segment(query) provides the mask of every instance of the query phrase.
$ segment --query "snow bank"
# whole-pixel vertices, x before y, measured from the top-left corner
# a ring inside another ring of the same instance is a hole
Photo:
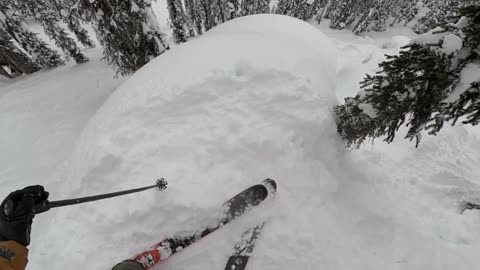
[[[340,165],[335,157],[344,148],[338,142],[331,110],[335,102],[335,49],[326,36],[310,25],[292,18],[274,15],[257,15],[234,20],[157,58],[134,75],[116,91],[87,126],[78,143],[70,164],[68,183],[61,187],[72,196],[78,196],[151,184],[159,177],[165,177],[170,183],[168,190],[161,193],[151,192],[83,206],[79,212],[62,212],[54,219],[66,230],[50,234],[51,239],[71,239],[63,244],[64,250],[79,252],[68,263],[83,269],[104,269],[170,234],[180,230],[198,228],[199,224],[206,224],[214,215],[212,208],[238,191],[267,177],[275,178],[280,183],[278,200],[232,226],[193,249],[165,263],[163,269],[222,269],[233,245],[246,227],[268,217],[273,219],[258,254],[265,260],[251,263],[268,263],[267,269],[292,269],[294,265],[308,267],[318,254],[316,250],[306,251],[321,240],[314,234],[321,220],[311,220],[313,212],[321,207],[323,200],[316,197],[336,189],[335,171],[340,171]],[[300,254],[293,259],[277,260],[278,254]],[[52,269],[60,269],[64,262],[53,262]],[[201,260],[188,258],[201,250]],[[95,249],[84,248],[95,241]],[[300,246],[297,251],[291,251],[290,246]]]

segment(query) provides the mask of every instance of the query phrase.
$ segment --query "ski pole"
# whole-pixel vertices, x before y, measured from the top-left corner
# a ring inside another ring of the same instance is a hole
[[[92,196],[73,199],[62,200],[58,201],[46,201],[41,204],[35,205],[33,212],[35,214],[39,214],[48,211],[52,208],[62,207],[66,206],[79,204],[111,198],[139,192],[155,188],[157,188],[162,191],[166,189],[168,184],[166,180],[162,178],[157,180],[156,184],[154,185],[128,190],[111,193],[104,194]]]

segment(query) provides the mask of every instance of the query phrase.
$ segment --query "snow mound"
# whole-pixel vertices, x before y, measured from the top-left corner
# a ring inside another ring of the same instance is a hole
[[[408,45],[411,40],[411,39],[405,36],[393,36],[389,41],[385,42],[382,46],[383,49],[395,49],[400,48],[404,46]]]
[[[264,245],[257,248],[264,260],[251,263],[268,264],[267,269],[291,269],[303,265],[305,270],[316,259],[319,251],[309,250],[321,240],[314,233],[321,220],[311,220],[311,214],[322,207],[323,198],[316,197],[334,191],[341,166],[335,156],[343,152],[343,146],[338,141],[331,109],[335,103],[335,49],[327,37],[312,26],[296,19],[275,15],[258,15],[237,19],[219,26],[203,36],[162,55],[136,73],[113,94],[87,126],[78,142],[70,163],[68,182],[63,188],[73,196],[78,196],[151,184],[159,177],[165,177],[170,183],[166,192],[149,192],[83,206],[81,212],[59,214],[55,220],[69,229],[54,234],[56,239],[73,239],[63,245],[65,250],[76,250],[80,255],[71,258],[70,265],[81,265],[82,269],[104,269],[177,231],[197,229],[200,224],[208,224],[214,216],[213,208],[242,189],[267,177],[276,178],[280,190],[275,204],[269,204],[222,231],[191,250],[163,264],[162,269],[182,269],[182,260],[188,269],[207,269],[222,268],[234,244],[244,229],[266,218],[272,219]],[[278,254],[295,254],[304,253],[293,260],[276,260]],[[97,242],[95,249],[78,249],[93,241]],[[299,247],[297,251],[291,251],[286,243]],[[62,262],[54,262],[53,269],[60,269]],[[211,259],[189,259],[189,254],[194,257]],[[86,232],[89,224],[95,224]]]
[[[93,91],[78,92],[79,96],[56,94],[62,87],[51,89],[48,78],[59,76],[65,82],[72,78],[58,71],[32,75],[33,80],[23,80],[8,85],[7,90],[27,88],[13,95],[4,94],[5,134],[11,133],[12,119],[23,121],[26,107],[31,115],[43,115],[38,123],[49,122],[53,133],[40,129],[21,134],[33,143],[35,152],[23,151],[13,172],[6,162],[2,170],[4,191],[39,181],[51,191],[51,199],[56,200],[152,184],[160,176],[170,181],[169,189],[161,193],[152,191],[85,205],[57,209],[35,218],[29,267],[40,269],[104,270],[176,231],[196,229],[211,222],[217,205],[240,190],[267,177],[276,178],[280,190],[275,198],[156,268],[164,270],[222,269],[241,233],[261,220],[269,220],[248,266],[252,269],[330,269],[339,270],[362,269],[377,270],[394,269],[477,270],[479,262],[480,234],[478,230],[480,214],[475,210],[459,215],[455,206],[462,198],[478,200],[479,154],[480,136],[475,129],[445,127],[440,135],[427,137],[419,150],[402,139],[389,145],[376,141],[375,146],[366,145],[360,151],[346,152],[337,139],[330,109],[335,102],[333,90],[335,80],[331,75],[335,67],[335,55],[327,38],[304,23],[290,18],[266,15],[237,19],[158,58],[135,75],[114,94],[85,129],[69,162],[55,171],[53,179],[32,169],[32,164],[42,164],[59,154],[50,147],[64,148],[58,161],[71,149],[61,133],[82,127],[87,115],[76,115],[74,111],[88,111],[89,116],[98,106],[84,101],[87,110],[75,107],[82,95],[100,105],[104,95],[95,100]],[[354,95],[364,73],[375,71],[384,54],[398,53],[404,38],[391,38],[392,32],[379,34],[373,39],[356,37],[352,33],[333,31],[325,27],[321,30],[335,38],[339,54],[337,95]],[[113,86],[112,82],[106,85],[102,71],[91,62],[79,69],[102,89]],[[25,179],[12,179],[18,168],[25,168]],[[477,70],[472,68],[462,76],[464,84]],[[49,115],[48,105],[55,106],[55,115]],[[392,48],[380,48],[391,39]],[[11,157],[11,151],[6,151],[4,161]],[[33,83],[42,89],[28,89]]]

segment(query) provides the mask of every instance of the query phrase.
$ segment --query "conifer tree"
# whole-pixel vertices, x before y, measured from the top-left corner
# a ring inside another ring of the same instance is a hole
[[[32,73],[37,71],[41,68],[33,62],[32,59],[23,52],[15,45],[13,40],[0,23],[0,74],[11,78],[24,73]],[[10,72],[6,72],[1,66],[8,66]]]
[[[38,38],[36,34],[30,31],[26,25],[20,18],[18,15],[14,14],[12,10],[6,5],[6,2],[0,2],[0,23],[13,39],[15,39],[17,43],[21,45],[24,50],[32,57],[34,62],[41,67],[52,68],[64,64],[63,60],[60,57],[55,51],[49,48],[45,42]]]
[[[199,12],[200,17],[203,25],[203,29],[207,31],[209,30],[215,26],[215,22],[213,18],[211,7],[211,3],[210,0],[197,0],[197,4]]]
[[[315,20],[319,23],[325,18],[326,19],[328,19],[333,6],[333,0],[315,0],[314,5],[315,10],[317,10],[314,16],[315,16]]]
[[[241,15],[244,16],[256,14],[261,14],[270,12],[269,11],[269,1],[267,0],[242,0],[241,5]]]
[[[269,13],[270,11],[270,1],[268,0],[258,0],[256,4],[255,12],[257,12],[254,14],[262,14]]]
[[[392,20],[390,26],[394,26],[394,25],[402,23],[405,26],[413,20],[418,12],[417,5],[417,1],[409,0],[400,0],[396,1],[393,1],[393,6],[391,14],[392,16]]]
[[[104,46],[103,59],[116,68],[119,75],[125,75],[133,73],[154,58],[162,53],[169,48],[164,36],[161,32],[154,14],[151,8],[151,0],[132,0],[128,1],[118,0],[81,0],[79,3],[79,11],[83,11],[86,18],[94,23],[98,41]]]
[[[14,0],[10,0],[21,10],[24,16],[28,16],[36,19],[42,25],[47,36],[54,41],[57,46],[68,56],[73,58],[78,63],[83,63],[88,61],[88,58],[81,52],[76,43],[58,23],[61,19],[60,17],[61,13],[60,10],[61,5],[60,0],[49,0],[51,1],[33,0],[22,1]]]
[[[425,33],[438,26],[445,22],[447,20],[447,16],[452,14],[452,11],[458,9],[459,3],[460,0],[432,0],[426,2],[426,5],[430,10],[425,16],[419,19],[417,23],[413,27],[413,29],[416,33],[421,34]]]
[[[310,19],[314,18],[317,22],[318,20],[316,19],[320,18],[320,22],[321,21],[323,17],[323,13],[328,2],[328,0],[314,0],[310,5]]]
[[[357,12],[361,9],[360,5],[363,3],[355,0],[339,0],[332,4],[332,10],[329,17],[330,21],[331,19],[330,28],[334,29],[339,30],[350,27],[355,21],[357,17]]]
[[[317,11],[313,1],[306,0],[300,0],[302,1],[298,1],[294,10],[293,17],[306,21],[310,20],[314,15]]]
[[[276,10],[275,13],[283,15],[290,15],[295,7],[295,2],[291,0],[279,0],[276,6]]]
[[[211,7],[213,18],[214,22],[215,20],[215,25],[218,25],[228,20],[228,15],[229,11],[228,0],[211,0]]]
[[[55,41],[55,44],[65,52],[68,55],[74,59],[77,64],[88,62],[88,58],[81,52],[76,43],[72,38],[70,38],[63,28],[62,28],[56,23],[54,18],[50,18],[47,16],[45,16],[41,23],[48,37]]]
[[[219,25],[220,24],[226,21],[226,14],[228,10],[226,0],[210,0],[208,1],[210,6],[209,8],[210,12],[211,20],[213,22],[213,26]]]
[[[313,1],[309,0],[290,0],[292,1],[284,0],[280,0],[277,6],[277,13],[290,16],[306,21],[310,19],[317,13],[320,6],[323,1],[317,0]]]
[[[461,8],[467,7],[472,5],[479,4],[479,0],[429,0],[424,2],[424,6],[430,10],[427,14],[418,20],[418,21],[412,28],[416,33],[421,34],[425,33],[445,23],[449,20],[449,17],[455,16],[456,11],[457,11]]]
[[[375,0],[365,0],[363,7],[364,7],[362,11],[360,13],[362,14],[359,20],[353,30],[354,33],[358,35],[358,34],[369,31],[370,29],[371,22],[376,13],[375,6]]]
[[[241,0],[227,0],[227,21],[235,18],[240,16],[241,8]]]
[[[187,25],[186,16],[182,4],[180,0],[167,0],[167,6],[169,13],[170,20],[173,31],[173,36],[174,42],[178,44],[183,43],[187,41],[189,37],[187,32],[188,27]]]
[[[78,12],[78,8],[74,7],[76,8],[71,9],[70,12],[68,11],[64,8],[61,9],[61,14],[63,18],[63,21],[66,23],[69,30],[74,33],[79,42],[83,44],[86,47],[94,48],[95,47],[95,43],[93,41],[90,37],[87,31],[82,25],[81,17]]]
[[[46,12],[42,11],[43,14],[54,18],[58,28],[59,27],[58,22],[62,19],[68,28],[85,47],[93,48],[95,45],[91,39],[86,29],[82,25],[82,19],[78,12],[78,0],[51,0],[47,1],[31,0],[9,0],[17,3],[17,5],[21,5],[23,9],[27,9],[24,12],[26,16],[34,17],[41,22],[42,20],[38,18],[40,14],[38,8],[42,6],[46,7]],[[19,2],[23,2],[23,4],[18,4]],[[65,30],[61,29],[64,33]]]
[[[185,3],[186,15],[189,21],[189,24],[193,26],[195,30],[197,35],[201,35],[203,32],[203,28],[201,14],[199,7],[196,3],[195,0],[185,0]],[[196,0],[197,2],[200,0]]]
[[[192,7],[195,7],[194,1],[192,0],[184,0],[185,7],[184,12],[185,10],[184,15],[185,23],[188,31],[188,35],[189,37],[193,37],[196,35],[195,30],[195,24],[194,20],[195,16],[192,12],[194,12],[194,10],[192,10]]]
[[[457,18],[460,18],[456,25],[449,24],[445,28],[446,33],[451,33],[451,35],[446,35],[443,39],[442,47],[454,46],[452,41],[457,37],[463,37],[462,48],[450,55],[452,64],[455,68],[455,72],[460,76],[461,81],[455,81],[453,91],[449,97],[451,102],[447,104],[445,118],[437,117],[436,121],[435,132],[438,132],[442,126],[444,121],[452,121],[452,124],[456,124],[460,118],[464,118],[462,124],[478,125],[480,122],[480,80],[478,78],[469,78],[465,71],[472,69],[480,70],[480,4],[462,8]]]
[[[463,17],[456,24],[451,23],[442,28],[438,28],[420,37],[407,47],[397,56],[387,56],[387,61],[380,64],[381,70],[373,76],[368,75],[361,84],[362,92],[353,98],[347,98],[344,105],[336,107],[338,130],[349,146],[359,146],[368,138],[373,139],[386,136],[385,141],[392,142],[399,128],[405,124],[409,128],[405,138],[415,139],[417,147],[420,142],[422,131],[428,131],[428,134],[436,135],[448,120],[454,124],[461,118],[465,118],[462,123],[475,125],[480,123],[480,82],[477,76],[469,76],[465,70],[478,70],[480,66],[479,60],[480,32],[480,6],[460,10]]]
[[[241,16],[245,16],[253,14],[255,14],[256,10],[255,11],[256,5],[257,0],[242,0],[241,3]]]
[[[385,31],[387,27],[387,23],[390,16],[390,13],[392,2],[391,0],[365,0],[357,12],[362,15],[353,30],[354,34],[359,34],[364,32],[373,31]]]

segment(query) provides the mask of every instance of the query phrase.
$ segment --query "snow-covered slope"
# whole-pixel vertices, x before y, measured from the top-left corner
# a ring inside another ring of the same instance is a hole
[[[335,155],[342,155],[343,147],[337,140],[331,109],[336,102],[335,91],[335,49],[329,40],[315,28],[303,22],[283,16],[262,15],[241,18],[220,26],[207,34],[159,57],[134,75],[114,93],[88,125],[78,143],[70,165],[71,169],[65,190],[74,191],[73,195],[85,195],[94,190],[98,192],[149,184],[158,177],[164,177],[171,182],[167,192],[132,196],[85,207],[88,213],[79,218],[76,212],[57,216],[59,221],[71,220],[63,227],[72,228],[53,234],[61,239],[78,233],[77,228],[95,224],[91,232],[95,236],[67,243],[67,250],[97,239],[95,250],[84,250],[83,255],[72,259],[74,264],[82,263],[83,267],[98,269],[108,267],[112,260],[99,260],[109,255],[118,260],[139,251],[163,236],[185,229],[193,229],[206,218],[212,218],[215,214],[211,209],[236,192],[267,177],[277,179],[281,191],[276,201],[251,218],[237,224],[198,246],[203,251],[188,261],[189,253],[166,262],[162,269],[203,269],[220,268],[246,224],[272,217],[264,242],[258,249],[259,255],[265,259],[252,262],[254,268],[264,265],[268,270],[297,267],[308,268],[318,259],[318,250],[310,249],[323,237],[314,233],[324,222],[320,219],[312,219],[311,214],[322,207],[325,199],[322,195],[336,190],[341,167]],[[276,260],[278,254],[290,254],[291,259]],[[100,255],[97,249],[107,250]],[[86,257],[93,259],[83,263]]]
[[[14,80],[0,80],[0,154],[2,186],[1,192],[5,196],[9,189],[18,188],[23,184],[32,184],[41,179],[42,183],[52,173],[52,169],[71,155],[72,146],[87,121],[104,101],[123,80],[113,78],[115,73],[104,64],[100,63],[100,52],[91,50],[84,52],[91,58],[91,62],[85,65],[77,65],[70,63],[65,66],[49,71],[41,71],[28,76],[23,76]]]
[[[371,35],[364,38],[320,27],[334,42],[339,59],[335,75],[335,50],[324,35],[302,22],[274,16],[261,16],[240,19],[224,25],[161,56],[132,77],[116,91],[85,128],[74,148],[73,143],[86,122],[120,81],[112,79],[113,73],[109,67],[99,64],[100,47],[87,52],[92,62],[80,66],[72,65],[0,83],[0,131],[2,135],[0,157],[0,196],[4,196],[12,189],[35,183],[44,184],[55,200],[152,184],[160,176],[170,181],[169,189],[161,193],[153,191],[86,205],[57,209],[36,217],[33,230],[29,269],[106,269],[170,234],[183,229],[194,229],[211,222],[215,206],[241,189],[266,177],[276,178],[280,188],[275,200],[265,205],[161,265],[156,269],[222,269],[242,230],[264,219],[270,220],[249,265],[249,269],[394,269],[477,270],[480,263],[478,252],[480,245],[480,215],[472,211],[460,216],[455,210],[455,204],[463,197],[478,198],[480,134],[470,127],[446,127],[438,137],[425,137],[419,150],[401,139],[390,145],[377,142],[358,151],[349,151],[337,140],[331,109],[338,97],[353,96],[364,73],[374,71],[384,53],[396,53],[412,34],[403,30]],[[62,167],[56,168],[70,153],[73,147],[76,152]]]

